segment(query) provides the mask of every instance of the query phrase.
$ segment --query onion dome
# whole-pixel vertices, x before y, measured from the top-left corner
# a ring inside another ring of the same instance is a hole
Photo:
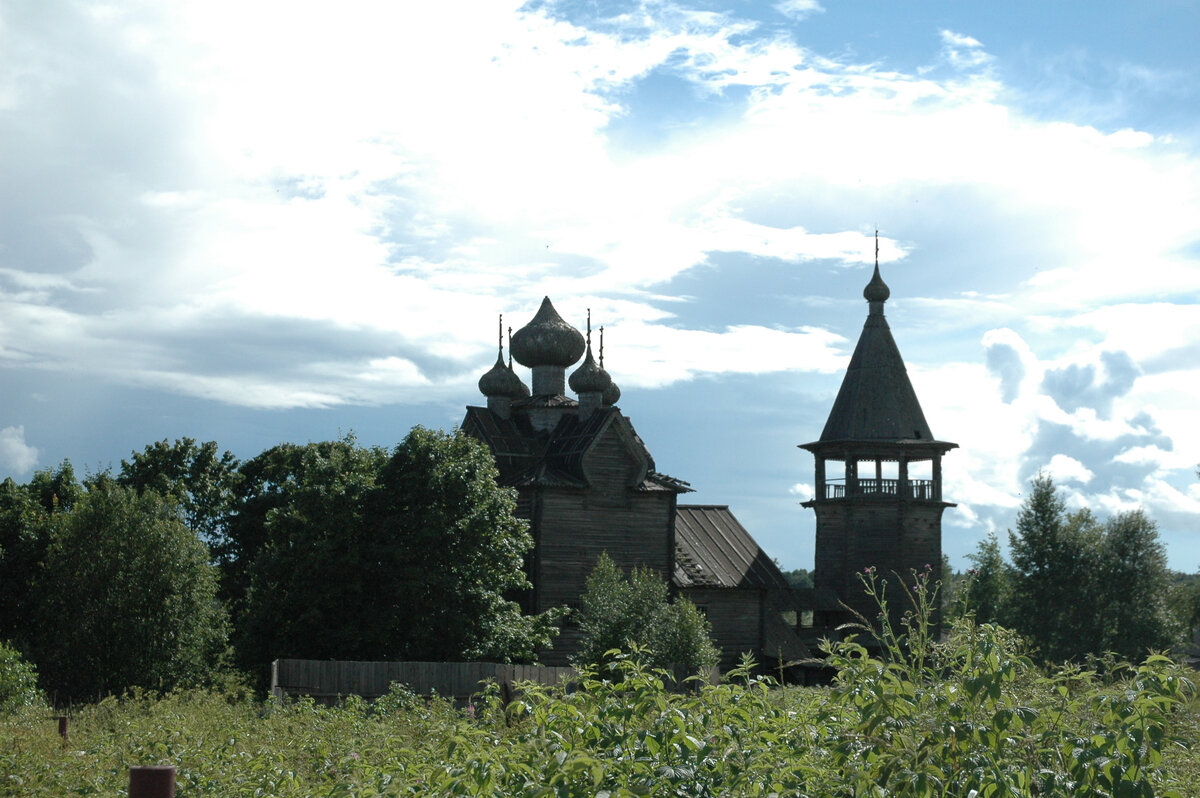
[[[866,287],[864,288],[863,295],[867,301],[872,303],[877,302],[881,303],[886,302],[890,295],[890,290],[886,284],[882,279],[879,270],[878,264],[876,261],[873,277]]]
[[[515,373],[512,364],[513,359],[511,350],[512,334],[512,329],[509,325],[508,330],[509,353],[507,365],[507,369],[513,376],[519,386],[519,393],[512,396],[515,399],[529,398],[531,394],[530,389]]]
[[[564,321],[555,310],[548,297],[545,297],[538,312],[528,324],[513,334],[509,350],[517,361],[526,367],[555,366],[564,368],[577,362],[585,349],[585,339],[579,331]]]
[[[608,387],[602,392],[602,402],[604,406],[612,406],[620,399],[621,392],[618,386],[612,381],[610,376]],[[603,372],[604,348],[604,329],[601,325],[600,333],[599,369]]]
[[[479,379],[478,386],[482,394],[490,398],[495,397],[506,397],[514,399],[519,399],[529,395],[528,389],[512,369],[511,364],[505,365],[502,348],[503,342],[502,336],[503,324],[501,315],[500,319],[501,335],[496,364]]]
[[[611,377],[601,368],[597,365],[588,346],[585,359],[582,365],[570,375],[569,382],[570,388],[578,394],[587,393],[603,393],[612,383]]]
[[[872,279],[864,289],[863,296],[868,301],[871,314],[877,313],[882,314],[883,305],[890,296],[890,290],[881,277],[879,269],[879,249],[878,230],[875,230],[875,265]]]
[[[478,386],[482,394],[490,398],[496,396],[518,399],[528,395],[528,390],[517,375],[505,364],[502,356],[498,356],[495,365],[479,379]]]
[[[618,386],[611,381],[609,387],[602,393],[602,401],[605,406],[610,406],[615,404],[621,398],[621,392]]]
[[[591,342],[590,311],[589,309],[587,328],[586,356],[582,365],[571,374],[568,385],[578,394],[591,393],[603,394],[612,384],[611,377],[597,364],[592,355]]]

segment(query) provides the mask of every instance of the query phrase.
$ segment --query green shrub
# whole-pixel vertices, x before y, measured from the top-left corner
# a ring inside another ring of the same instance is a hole
[[[581,665],[602,665],[612,661],[612,652],[639,647],[646,665],[652,668],[667,668],[687,676],[698,674],[707,675],[718,662],[719,652],[711,640],[711,625],[699,610],[686,598],[678,597],[671,603],[667,584],[654,572],[645,568],[635,568],[627,578],[605,552],[599,558],[586,583],[586,592],[582,595],[579,622],[583,635],[581,649],[574,659]],[[620,669],[610,669],[611,675],[620,676]]]
[[[955,622],[945,642],[935,642],[929,632],[937,588],[915,572],[913,588],[902,585],[910,607],[898,630],[890,624],[884,583],[871,570],[862,576],[864,587],[880,603],[880,628],[873,630],[878,656],[853,639],[827,645],[829,661],[838,673],[824,722],[840,729],[830,750],[853,795],[903,795],[915,798],[976,793],[980,796],[1145,796],[1178,794],[1158,791],[1167,778],[1163,755],[1184,741],[1172,733],[1174,717],[1194,690],[1184,669],[1164,656],[1152,655],[1139,667],[1124,666],[1133,675],[1122,683],[1108,685],[1093,672],[1069,666],[1047,673],[1037,670],[1016,633],[995,625],[976,625],[970,615]]]
[[[26,661],[18,651],[6,642],[0,642],[0,710],[7,711],[20,707],[34,705],[41,702],[42,698],[37,686],[37,672],[33,664]]]

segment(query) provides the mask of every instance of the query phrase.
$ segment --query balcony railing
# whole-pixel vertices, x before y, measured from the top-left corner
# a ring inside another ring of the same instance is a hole
[[[852,493],[847,491],[847,485],[845,479],[827,480],[825,484],[825,499],[842,499],[848,496],[899,496],[901,492],[901,480],[893,479],[859,478],[856,483],[856,490]],[[938,501],[935,480],[911,479],[907,481],[907,494],[905,498],[924,501]]]

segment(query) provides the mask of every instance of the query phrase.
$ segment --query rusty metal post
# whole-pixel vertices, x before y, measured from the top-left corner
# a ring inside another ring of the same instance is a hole
[[[68,716],[55,716],[58,723],[58,733],[64,742],[65,743],[68,737]]]
[[[129,798],[174,798],[176,770],[174,766],[135,766],[130,768],[129,791]]]

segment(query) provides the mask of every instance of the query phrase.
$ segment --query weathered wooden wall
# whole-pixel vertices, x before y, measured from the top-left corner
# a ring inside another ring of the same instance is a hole
[[[878,610],[864,594],[857,575],[866,567],[875,566],[882,577],[894,582],[892,571],[908,580],[910,570],[921,571],[926,563],[933,565],[933,579],[940,578],[941,554],[941,518],[945,505],[938,502],[919,502],[882,498],[878,500],[843,500],[814,503],[817,519],[817,539],[815,569],[817,588],[830,587],[841,600],[871,619]],[[907,609],[901,601],[892,601],[892,607],[899,610]],[[889,595],[898,600],[899,593],[894,589]]]
[[[673,522],[675,510],[675,493],[664,491],[643,492],[632,487],[644,477],[644,464],[633,457],[614,426],[609,426],[589,452],[584,465],[591,481],[589,489],[523,489],[519,509],[528,512],[536,546],[531,565],[530,580],[536,585],[533,611],[540,612],[560,605],[578,609],[587,579],[601,553],[607,552],[617,566],[626,572],[636,567],[648,567],[669,582],[674,564]],[[580,632],[568,618],[552,649],[539,651],[539,660],[550,665],[566,666],[579,648]]]
[[[670,580],[673,559],[672,522],[674,514],[674,494],[627,492],[624,505],[599,508],[590,505],[588,492],[580,491],[547,491],[541,496],[535,567],[537,590],[536,611],[540,612],[556,606],[578,608],[588,577],[601,554],[607,552],[618,568],[626,572],[636,567],[649,567],[665,580]],[[569,620],[552,649],[539,652],[539,659],[547,664],[566,665],[579,646],[579,632]]]
[[[489,663],[399,662],[327,661],[282,659],[272,662],[272,694],[280,698],[310,696],[320,702],[329,703],[341,697],[356,695],[369,699],[377,698],[387,693],[392,683],[402,683],[420,695],[436,694],[463,702],[481,689],[481,682],[490,679],[509,687],[516,681],[531,681],[543,684],[556,684],[565,679],[570,680],[577,676],[573,668]]]
[[[742,589],[693,587],[682,590],[681,594],[702,610],[712,627],[713,637],[718,643],[721,652],[720,669],[725,671],[737,665],[744,653],[749,652],[758,660],[762,660],[763,624],[763,592],[758,590]]]

